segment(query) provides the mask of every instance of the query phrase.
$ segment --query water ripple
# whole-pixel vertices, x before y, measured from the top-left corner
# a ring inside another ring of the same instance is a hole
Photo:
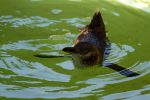
[[[106,100],[114,100],[118,99],[131,100],[142,100],[140,99],[148,100],[148,99],[150,96],[149,94],[145,95],[140,94],[144,91],[149,90],[150,90],[150,87],[143,87],[142,89],[130,91],[118,93],[108,95],[101,98],[99,99]]]
[[[5,23],[5,26],[11,24],[12,24],[11,27],[18,28],[16,27],[24,26],[33,27],[31,28],[38,27],[44,27],[54,24],[58,23],[60,21],[52,20],[47,19],[49,18],[44,18],[40,16],[33,16],[25,18],[19,18],[11,16],[0,16],[0,22]],[[2,25],[4,25],[3,23]]]
[[[6,65],[2,67],[8,70],[10,70],[19,76],[23,76],[27,77],[36,78],[43,80],[52,81],[69,82],[70,78],[70,75],[66,75],[64,74],[58,73],[54,71],[50,68],[48,68],[48,67],[41,64],[42,63],[34,62],[30,62],[23,60],[20,59],[16,57],[6,57],[8,58],[4,58],[1,60],[2,64],[2,65]]]
[[[73,18],[64,19],[56,20],[52,20],[48,18],[46,18],[39,16],[34,16],[28,17],[26,16],[22,18],[11,16],[13,15],[8,15],[6,16],[0,16],[0,22],[3,24],[0,24],[0,26],[8,26],[10,25],[11,27],[16,28],[23,26],[34,28],[37,27],[46,27],[52,25],[56,25],[54,24],[65,22],[67,24],[71,25],[75,27],[81,27],[85,26],[85,22],[87,22],[87,18],[75,18],[77,17]],[[54,11],[58,13],[58,10],[53,9],[55,10],[53,11],[52,9],[53,14],[54,12]],[[60,14],[60,11],[59,12]]]
[[[49,54],[59,55],[61,54],[60,49],[61,49],[66,46],[67,46],[65,42],[66,41],[71,41],[65,38],[67,36],[72,39],[76,37],[76,35],[74,35],[70,33],[71,34],[65,34],[65,36],[59,36],[58,34],[59,39],[55,39],[56,35],[54,37],[53,35],[48,39],[23,40],[13,43],[5,44],[0,46],[0,56],[1,54],[0,63],[1,63],[0,68],[1,68],[0,77],[3,79],[10,79],[13,77],[19,77],[17,76],[35,79],[38,79],[38,81],[34,80],[33,81],[23,80],[16,80],[14,81],[18,83],[31,84],[43,84],[42,80],[46,81],[51,82],[57,82],[58,84],[64,82],[66,86],[59,85],[51,86],[50,82],[50,86],[38,87],[34,87],[30,86],[26,88],[24,88],[21,86],[17,86],[16,84],[12,85],[5,84],[1,83],[0,86],[2,92],[0,92],[0,96],[2,96],[12,98],[46,98],[50,99],[65,98],[70,98],[85,97],[97,94],[102,95],[105,90],[104,89],[107,85],[112,84],[116,84],[124,82],[127,82],[144,76],[150,73],[150,61],[146,61],[142,62],[138,61],[128,68],[141,74],[140,76],[136,77],[130,77],[128,78],[119,74],[116,72],[111,73],[107,74],[98,74],[93,77],[89,77],[88,79],[79,80],[75,81],[72,84],[72,78],[75,77],[79,77],[76,75],[74,76],[72,73],[77,70],[73,65],[72,61],[68,60],[61,60],[57,62],[53,65],[47,66],[39,62],[24,60],[20,58],[13,55],[13,56],[7,53],[7,51],[10,51],[15,52],[19,50],[30,50],[34,52],[37,51],[42,51],[42,47],[47,47],[48,51],[44,53]],[[110,55],[107,59],[106,62],[118,62],[130,53],[135,52],[135,50],[132,46],[125,44],[120,44],[112,43],[111,46],[111,50]],[[145,91],[149,89],[149,87],[143,87],[143,89],[124,92],[116,93],[109,95],[101,97],[101,99],[108,100],[112,98],[116,99],[123,98],[127,98],[133,95],[134,96],[139,96],[142,91]],[[53,66],[62,68],[65,72],[61,72],[53,69]],[[11,74],[3,74],[4,70],[9,72],[10,70]],[[66,74],[66,71],[70,71],[69,74]],[[65,40],[63,44],[61,40]],[[133,94],[128,96],[127,95],[131,93]],[[86,84],[82,87],[80,86],[84,84]]]

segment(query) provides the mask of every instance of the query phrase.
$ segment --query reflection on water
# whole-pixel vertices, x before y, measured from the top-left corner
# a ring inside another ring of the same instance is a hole
[[[137,8],[149,13],[150,13],[150,5],[149,4],[150,2],[147,0],[143,1],[145,0],[116,0],[119,2],[123,4],[124,4]]]
[[[70,61],[64,61],[64,62],[56,64],[57,65],[58,65],[67,70],[73,70],[74,68],[74,66],[72,62]]]
[[[81,23],[86,22],[88,21],[86,19],[76,18],[70,18],[68,19],[62,19],[65,21],[69,24],[76,27],[82,27],[86,25]]]
[[[3,80],[7,79],[11,79],[12,82],[28,84],[43,84],[43,81],[55,82],[59,83],[66,82],[63,84],[69,84],[74,76],[73,74],[68,74],[60,72],[57,72],[57,70],[53,70],[52,67],[55,66],[62,68],[67,71],[67,70],[72,71],[76,70],[70,60],[63,61],[59,61],[56,63],[50,65],[52,66],[46,66],[39,62],[35,62],[24,60],[20,58],[11,55],[6,52],[9,51],[16,52],[19,50],[30,50],[35,52],[38,51],[42,51],[41,49],[42,47],[46,47],[50,49],[51,51],[44,52],[47,54],[52,54],[61,55],[61,51],[56,51],[61,49],[66,45],[61,43],[59,45],[59,41],[65,39],[66,38],[58,38],[61,39],[55,38],[51,39],[44,39],[24,40],[19,41],[15,43],[13,43],[5,44],[0,47],[1,53],[0,51],[1,58],[0,60],[2,72],[1,72],[0,76]],[[50,86],[34,87],[30,86],[26,88],[13,83],[12,85],[1,83],[0,86],[1,90],[0,95],[5,97],[18,98],[49,98],[53,99],[58,98],[69,98],[84,97],[94,95],[98,93],[99,95],[103,93],[105,87],[109,84],[116,84],[128,81],[130,81],[148,74],[150,69],[150,63],[149,61],[145,62],[138,62],[129,67],[132,71],[135,71],[141,74],[140,76],[127,78],[121,75],[117,72],[106,74],[99,75],[99,74],[93,77],[88,77],[88,79],[75,81],[70,87],[70,85],[65,87],[63,86]],[[135,51],[135,50],[132,46],[121,44],[112,43],[110,55],[106,61],[107,62],[117,62],[123,58],[123,57],[129,55],[127,54]],[[112,99],[127,98],[131,96],[135,96],[140,94],[142,92],[149,89],[149,87],[143,87],[143,89],[124,92],[111,94],[107,96],[103,96],[102,99],[107,100]],[[22,79],[23,80],[18,80],[17,77],[22,77],[34,79],[39,79],[37,80],[30,80],[30,81]],[[9,71],[13,74],[3,74],[3,71]],[[66,34],[74,39],[77,35],[70,35]],[[57,41],[57,45],[56,43],[49,43],[52,41]],[[81,87],[79,86],[83,84],[88,84],[85,86]],[[52,36],[50,37],[56,37],[56,35]],[[133,94],[129,95],[127,95],[131,93]],[[66,41],[70,41],[68,40],[66,39]]]
[[[121,45],[121,46],[114,43],[112,43],[111,46],[112,50],[111,48],[111,52],[110,55],[106,61],[108,60],[108,62],[113,63],[117,62],[118,61],[128,54],[128,53],[133,52],[134,52],[134,48],[128,45]]]
[[[11,24],[11,27],[18,28],[16,27],[24,26],[33,27],[31,28],[38,27],[45,27],[50,25],[55,24],[60,21],[52,20],[47,19],[49,18],[44,18],[39,16],[35,16],[22,18],[18,18],[13,16],[0,16],[0,22],[5,23],[0,25],[3,26],[5,26]]]
[[[7,15],[9,16],[0,16],[0,22],[3,24],[0,24],[0,26],[4,26],[11,25],[11,27],[17,28],[23,26],[34,28],[35,27],[46,27],[51,25],[55,25],[55,24],[64,22],[73,26],[77,27],[81,27],[85,26],[85,21],[86,23],[88,18],[81,18],[83,19],[79,18],[70,18],[66,19],[54,20],[50,20],[50,19],[39,16],[26,17],[26,16],[22,18],[15,17],[11,15]],[[55,12],[60,13],[61,10],[52,9],[54,10],[52,10],[53,14]]]
[[[37,78],[42,80],[53,81],[68,82],[70,78],[70,76],[69,75],[65,75],[60,73],[54,72],[52,69],[48,68],[40,63],[36,62],[30,62],[23,60],[20,59],[15,57],[6,57],[2,59],[1,58],[1,63],[3,66],[1,67],[7,70],[9,70],[16,74],[18,76],[22,76],[26,77]],[[43,74],[46,73],[48,74]]]
[[[127,99],[124,100],[129,100],[128,98],[131,98],[129,99],[132,100],[142,100],[140,99],[147,100],[148,100],[150,95],[149,94],[145,95],[142,95],[142,92],[145,91],[150,90],[150,86],[146,86],[141,89],[132,91],[131,91],[119,93],[117,93],[105,96],[99,99],[107,100],[111,100],[122,99],[127,98]]]
[[[87,7],[87,4],[83,6],[84,0],[68,0],[69,2],[78,3],[82,3],[83,8],[86,9],[85,15],[81,15],[84,13],[80,13],[80,9],[76,8],[70,12],[70,11],[61,5],[66,4],[60,1],[59,2],[59,6],[55,6],[50,3],[58,4],[52,0],[51,1],[37,0],[30,0],[28,5],[36,5],[40,4],[36,9],[40,8],[39,12],[31,15],[25,12],[32,13],[29,11],[35,12],[35,9],[33,10],[26,11],[27,8],[14,9],[13,11],[14,15],[10,13],[7,13],[0,15],[0,35],[1,38],[6,38],[13,33],[12,29],[13,30],[17,31],[22,28],[21,32],[25,31],[27,27],[28,28],[32,28],[31,32],[39,28],[44,29],[48,27],[50,36],[43,34],[44,30],[39,32],[48,39],[41,39],[40,35],[37,40],[33,37],[20,40],[14,39],[18,35],[23,36],[28,33],[22,33],[22,35],[18,33],[14,33],[12,37],[15,41],[2,44],[0,46],[0,97],[9,98],[19,98],[23,99],[28,98],[33,99],[31,98],[55,99],[59,98],[76,99],[84,99],[88,100],[94,97],[101,100],[125,99],[129,100],[133,99],[134,100],[140,99],[147,100],[150,98],[149,93],[150,87],[148,78],[147,78],[150,72],[150,61],[142,57],[146,46],[144,47],[147,43],[142,40],[140,41],[139,37],[133,36],[138,39],[135,46],[133,42],[119,39],[118,41],[124,41],[120,43],[116,42],[111,43],[111,47],[110,54],[104,62],[104,64],[115,63],[125,65],[127,66],[127,68],[140,74],[139,76],[135,77],[127,77],[123,76],[116,72],[106,67],[95,67],[83,69],[77,68],[73,65],[71,59],[67,58],[40,59],[33,56],[35,54],[60,55],[66,54],[60,50],[65,47],[71,46],[73,41],[77,36],[74,31],[72,32],[71,28],[77,29],[77,27],[82,27],[86,25],[90,19],[86,13],[91,13],[90,11],[95,8],[96,4],[98,0],[87,0],[90,2],[88,6],[94,5],[94,8]],[[118,18],[122,19],[118,21],[124,21],[124,14],[126,19],[131,19],[126,23],[131,26],[131,25],[137,26],[130,21],[136,18],[133,12],[130,16],[127,11],[122,11],[126,9],[120,8],[116,9],[116,5],[104,6],[108,4],[101,1],[98,2],[102,2],[101,5],[102,14],[104,14],[105,20],[105,25],[107,25],[110,37],[116,37],[114,40],[118,38],[112,31],[113,29],[118,34],[125,36],[137,33],[127,29],[129,27],[124,24],[127,30],[125,31],[126,35],[124,35],[118,30],[124,26],[120,26],[118,23],[114,23]],[[143,21],[147,22],[148,21],[141,17],[142,21],[138,19],[144,26]],[[62,18],[56,18],[51,16],[58,16],[63,14]],[[27,2],[25,3],[20,3],[20,7],[24,7]],[[114,29],[109,27],[114,25],[118,27]],[[47,16],[43,14],[45,8]],[[114,20],[110,26],[110,20]],[[142,54],[139,54],[139,47],[140,49]],[[129,0],[125,0],[126,1],[132,2],[134,1]],[[78,11],[79,15],[73,11]],[[21,14],[27,15],[22,17]],[[144,28],[141,30],[149,30]],[[61,32],[65,34],[57,34]],[[50,32],[56,33],[55,35]],[[121,3],[123,0],[119,0]],[[94,1],[94,4],[90,3]],[[146,9],[143,6],[142,9]],[[140,83],[141,80],[144,83]],[[68,15],[65,13],[68,12]],[[132,56],[137,55],[139,56]]]

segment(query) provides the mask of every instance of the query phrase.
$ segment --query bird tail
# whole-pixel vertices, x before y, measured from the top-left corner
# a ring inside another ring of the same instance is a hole
[[[105,27],[102,16],[100,12],[101,11],[96,11],[98,12],[94,12],[96,13],[94,14],[90,24],[89,23],[88,28],[92,30],[92,32],[98,35],[99,37],[104,38],[106,37]]]

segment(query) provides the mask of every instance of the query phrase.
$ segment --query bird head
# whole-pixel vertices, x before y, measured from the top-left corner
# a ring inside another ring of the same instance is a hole
[[[92,66],[97,64],[98,63],[99,63],[100,58],[99,58],[100,56],[98,51],[96,47],[86,42],[80,42],[73,47],[65,47],[63,50],[63,51],[71,54],[75,65],[84,66]]]
[[[96,54],[97,52],[96,46],[95,48],[93,45],[86,42],[80,42],[73,47],[66,47],[62,50],[65,52],[72,54],[79,55],[80,57],[84,57],[89,56],[92,54]]]

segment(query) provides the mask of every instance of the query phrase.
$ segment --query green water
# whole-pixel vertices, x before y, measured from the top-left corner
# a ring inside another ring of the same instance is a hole
[[[149,100],[150,96],[150,47],[150,33],[150,14],[141,10],[121,4],[117,2],[113,2],[114,0],[65,0],[0,0],[0,99],[15,99],[13,100],[22,99],[56,99],[63,100],[61,99],[74,100],[122,100],[120,99],[128,100]],[[103,16],[109,38],[112,44],[112,49],[108,60],[130,69],[141,74],[137,77],[126,77],[121,75],[117,72],[105,67],[93,67],[81,69],[74,66],[69,58],[64,58],[42,59],[32,56],[39,53],[46,54],[61,55],[65,53],[60,50],[64,47],[72,45],[73,40],[77,37],[80,28],[89,23],[91,17],[96,9],[100,9]]]

